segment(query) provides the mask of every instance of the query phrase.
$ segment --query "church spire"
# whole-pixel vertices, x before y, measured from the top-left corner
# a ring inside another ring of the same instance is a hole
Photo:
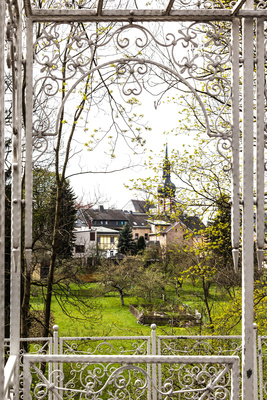
[[[166,180],[168,177],[170,180],[170,166],[171,168],[170,162],[168,156],[168,146],[166,143],[165,158],[163,166],[163,180]]]
[[[166,145],[165,158],[163,164],[163,168],[162,183],[158,186],[159,206],[163,203],[163,211],[166,212],[166,206],[169,205],[169,211],[172,212],[172,207],[175,201],[175,195],[176,187],[171,181],[171,164],[169,160],[168,153],[168,147],[166,143]]]

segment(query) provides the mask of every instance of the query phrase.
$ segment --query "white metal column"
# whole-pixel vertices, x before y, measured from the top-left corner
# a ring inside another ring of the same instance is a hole
[[[264,28],[264,20],[261,18],[257,18],[257,33],[256,42],[257,46],[256,48],[257,54],[256,58],[257,78],[256,82],[257,88],[257,137],[257,169],[256,180],[257,184],[256,189],[256,204],[257,216],[256,220],[257,242],[257,247],[258,265],[261,270],[264,254],[265,224],[264,188],[265,167],[264,156],[265,139],[264,137],[265,123],[264,119],[265,109],[265,73],[264,69],[265,57]]]
[[[33,27],[32,20],[27,19],[26,30],[27,28],[27,44],[26,53],[27,57],[26,62],[26,80],[27,84],[26,91],[26,105],[27,103],[26,112],[26,148],[25,171],[25,255],[27,272],[26,270],[26,279],[28,278],[30,271],[32,248],[32,197],[33,199],[32,187],[33,175],[32,170],[33,166],[32,155],[32,120],[33,98],[33,67],[32,69],[33,61]]]
[[[11,275],[10,322],[10,354],[18,357],[20,349],[20,315],[21,271],[21,156],[21,135],[22,113],[22,80],[21,76],[22,62],[22,25],[21,16],[22,12],[21,1],[16,2],[17,12],[17,17],[14,22],[14,43],[13,44],[14,52],[11,53],[14,58],[12,62],[12,80],[13,84],[12,105],[13,119],[12,124],[13,128],[12,135],[12,177],[11,200]],[[19,368],[17,363],[15,374],[16,378],[14,380],[15,400],[19,399],[19,380],[18,378]]]
[[[240,92],[239,79],[239,31],[240,23],[239,19],[235,18],[232,24],[232,197],[231,218],[232,224],[231,228],[232,240],[232,250],[235,273],[238,268],[240,237],[240,168],[239,164],[240,160],[239,153],[240,131],[239,122],[240,118],[239,109],[239,96]]]
[[[242,35],[243,39],[243,109],[242,107],[243,114],[242,118],[243,124],[242,134],[243,148],[243,167],[242,186],[243,196],[242,203],[243,207],[242,219],[243,223],[242,230],[242,390],[243,400],[249,400],[253,399],[254,388],[253,363],[254,357],[253,334],[253,291],[254,269],[254,224],[253,179],[253,111],[254,101],[253,84],[254,64],[253,45],[254,39],[253,18],[244,18]],[[246,9],[253,8],[253,0],[248,0],[245,6]]]
[[[5,120],[4,117],[4,59],[5,23],[5,2],[1,0],[0,5],[0,104],[1,108],[0,117],[0,398],[3,399],[4,397],[4,344],[5,322],[5,251],[5,186],[4,163],[4,146],[5,148],[4,127]]]

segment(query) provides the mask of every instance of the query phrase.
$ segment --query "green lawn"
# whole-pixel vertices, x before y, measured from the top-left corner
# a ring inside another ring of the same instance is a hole
[[[129,304],[143,303],[144,301],[135,297],[125,296],[125,306],[121,306],[120,299],[116,292],[101,297],[94,297],[89,299],[89,303],[97,306],[97,310],[94,315],[97,317],[96,322],[89,311],[88,316],[83,320],[79,319],[80,315],[79,311],[69,303],[68,298],[63,299],[66,307],[71,317],[66,316],[59,304],[54,297],[51,305],[55,323],[59,326],[59,336],[70,336],[74,337],[89,336],[146,336],[151,334],[151,327],[137,324],[136,319],[129,311]],[[190,283],[185,283],[180,291],[180,296],[178,300],[170,290],[167,294],[168,299],[172,297],[180,303],[188,304],[193,309],[198,309],[200,312],[203,305],[197,295],[201,293],[200,287],[196,286],[193,287]],[[171,328],[169,325],[162,327],[157,327],[157,334],[169,334],[181,335],[200,334],[199,327],[191,328]],[[228,299],[227,295],[220,293],[216,293],[211,290],[211,297],[214,302],[214,313],[220,313]],[[40,296],[32,297],[31,305],[35,309],[42,309],[43,305]],[[88,284],[88,286],[95,287],[97,284]]]

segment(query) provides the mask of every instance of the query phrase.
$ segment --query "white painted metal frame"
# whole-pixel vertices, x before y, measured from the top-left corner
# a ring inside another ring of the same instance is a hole
[[[5,187],[4,164],[4,114],[4,71],[5,61],[4,53],[5,31],[5,3],[1,1],[0,6],[0,105],[1,109],[0,116],[0,321],[5,321]],[[5,324],[0,322],[0,398],[4,398],[4,346]]]
[[[170,398],[173,390],[176,395],[180,393],[194,393],[194,390],[187,389],[175,391],[174,387],[176,382],[170,383],[164,388],[162,393],[157,386],[157,382],[153,378],[153,371],[151,378],[144,370],[139,367],[135,367],[135,364],[151,364],[155,366],[159,364],[196,364],[206,363],[215,364],[227,364],[222,372],[213,379],[215,380],[210,379],[207,387],[195,391],[200,393],[199,399],[204,399],[216,389],[216,384],[220,385],[220,379],[231,369],[231,389],[230,400],[237,400],[239,397],[239,357],[237,356],[150,356],[135,356],[137,355],[127,356],[98,355],[90,356],[72,355],[42,356],[30,355],[26,354],[24,358],[24,387],[23,400],[31,400],[30,388],[31,382],[31,368],[35,370],[44,384],[43,391],[50,390],[55,394],[56,398],[63,399],[59,394],[61,389],[57,382],[51,386],[45,377],[37,367],[34,367],[34,363],[50,362],[63,363],[96,364],[97,365],[104,363],[108,365],[116,364],[121,364],[121,367],[114,368],[111,376],[103,386],[109,385],[109,393],[113,392],[119,387],[123,389],[126,382],[118,379],[121,369],[125,368],[129,371],[137,368],[142,372],[145,379],[138,383],[141,387],[146,382],[151,382],[155,395],[154,400],[158,398],[157,396],[166,393],[166,398]],[[95,388],[90,383],[89,374],[88,388],[81,390],[81,394],[85,395],[87,390],[93,398],[98,398],[97,391],[95,396],[94,393]]]
[[[228,9],[175,9],[173,0],[167,2],[164,10],[113,10],[103,8],[103,2],[99,0],[95,10],[46,9],[32,9],[30,0],[24,0],[27,19],[27,81],[26,146],[27,157],[26,172],[26,256],[28,268],[30,264],[31,242],[32,172],[31,167],[32,135],[32,27],[34,22],[73,21],[99,22],[106,21],[142,22],[147,21],[232,21],[232,122],[233,126],[232,137],[232,153],[233,189],[232,193],[233,211],[233,228],[232,232],[233,252],[236,268],[239,248],[239,142],[240,138],[239,131],[239,23],[243,20],[243,52],[242,56],[243,66],[243,117],[242,140],[243,144],[242,167],[242,196],[243,236],[242,240],[243,298],[242,324],[243,352],[243,400],[250,400],[253,396],[253,383],[254,379],[253,362],[255,355],[253,351],[253,278],[254,204],[256,203],[257,217],[257,242],[259,266],[262,262],[264,238],[264,144],[264,89],[265,85],[264,68],[265,61],[264,40],[264,22],[267,18],[267,9],[255,9],[252,0],[238,1],[232,10]],[[11,355],[15,356],[19,355],[20,283],[21,234],[20,230],[21,212],[21,106],[22,102],[21,81],[22,53],[21,10],[21,0],[11,0],[7,3],[13,29],[11,41],[12,45],[13,97],[13,170],[12,193],[12,238],[11,315]],[[254,19],[257,19],[257,168],[256,202],[254,197],[253,153],[254,137],[253,110],[255,105],[253,89],[255,60],[253,55],[254,33]],[[4,198],[2,192],[0,202],[0,256],[1,260],[0,283],[0,317],[3,322],[4,298],[4,266]],[[1,138],[0,149],[1,156],[0,165],[0,182],[4,188],[4,121],[2,112],[0,118],[0,134]],[[4,97],[4,57],[3,46],[0,47],[0,94],[3,105]],[[0,395],[4,364],[2,343],[3,329],[2,323],[0,334]],[[4,40],[4,32],[5,8],[2,0],[0,7],[0,17],[1,25],[0,32],[1,44]],[[18,387],[14,390],[18,393]]]
[[[254,37],[253,18],[247,18],[243,20],[243,56],[243,113],[242,117],[243,125],[242,133],[243,137],[243,153],[242,188],[243,192],[242,205],[242,223],[243,227],[242,232],[242,301],[242,330],[243,350],[242,354],[243,360],[242,379],[243,399],[252,399],[254,388],[254,376],[253,363],[254,359],[253,338],[253,310],[254,304],[253,297],[254,285],[253,287],[254,277],[254,177],[253,172],[254,158],[253,147],[254,143],[253,128],[254,105],[253,84],[254,63],[253,46]],[[248,0],[245,4],[248,9],[253,8],[253,1]]]
[[[105,347],[106,349],[106,354],[125,355],[150,355],[150,336],[141,336],[97,337],[58,337],[58,326],[54,326],[54,354],[58,354],[62,355],[67,354],[71,354],[75,355],[81,354],[96,355],[105,354]],[[85,351],[79,350],[79,344],[85,345],[83,344],[90,344],[90,348]],[[151,400],[151,388],[148,386],[147,400]],[[60,374],[63,372],[63,364],[60,364],[59,367],[55,366],[55,369],[59,368]],[[132,347],[123,348],[123,341],[126,345],[131,343]],[[147,368],[147,372],[150,376],[150,366],[148,363]],[[119,341],[119,347],[115,346],[117,341]],[[91,349],[94,342],[95,348]],[[72,346],[74,342],[75,344],[74,349]]]

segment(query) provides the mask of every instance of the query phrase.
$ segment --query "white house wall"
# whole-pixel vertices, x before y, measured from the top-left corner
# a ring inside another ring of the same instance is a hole
[[[73,257],[78,258],[79,258],[96,254],[97,238],[97,233],[96,231],[88,230],[82,230],[76,230],[75,232],[75,236],[74,248]],[[75,250],[75,246],[78,246],[84,246],[84,253],[76,252]],[[90,239],[90,235],[92,232],[95,233],[95,240],[91,241]]]

